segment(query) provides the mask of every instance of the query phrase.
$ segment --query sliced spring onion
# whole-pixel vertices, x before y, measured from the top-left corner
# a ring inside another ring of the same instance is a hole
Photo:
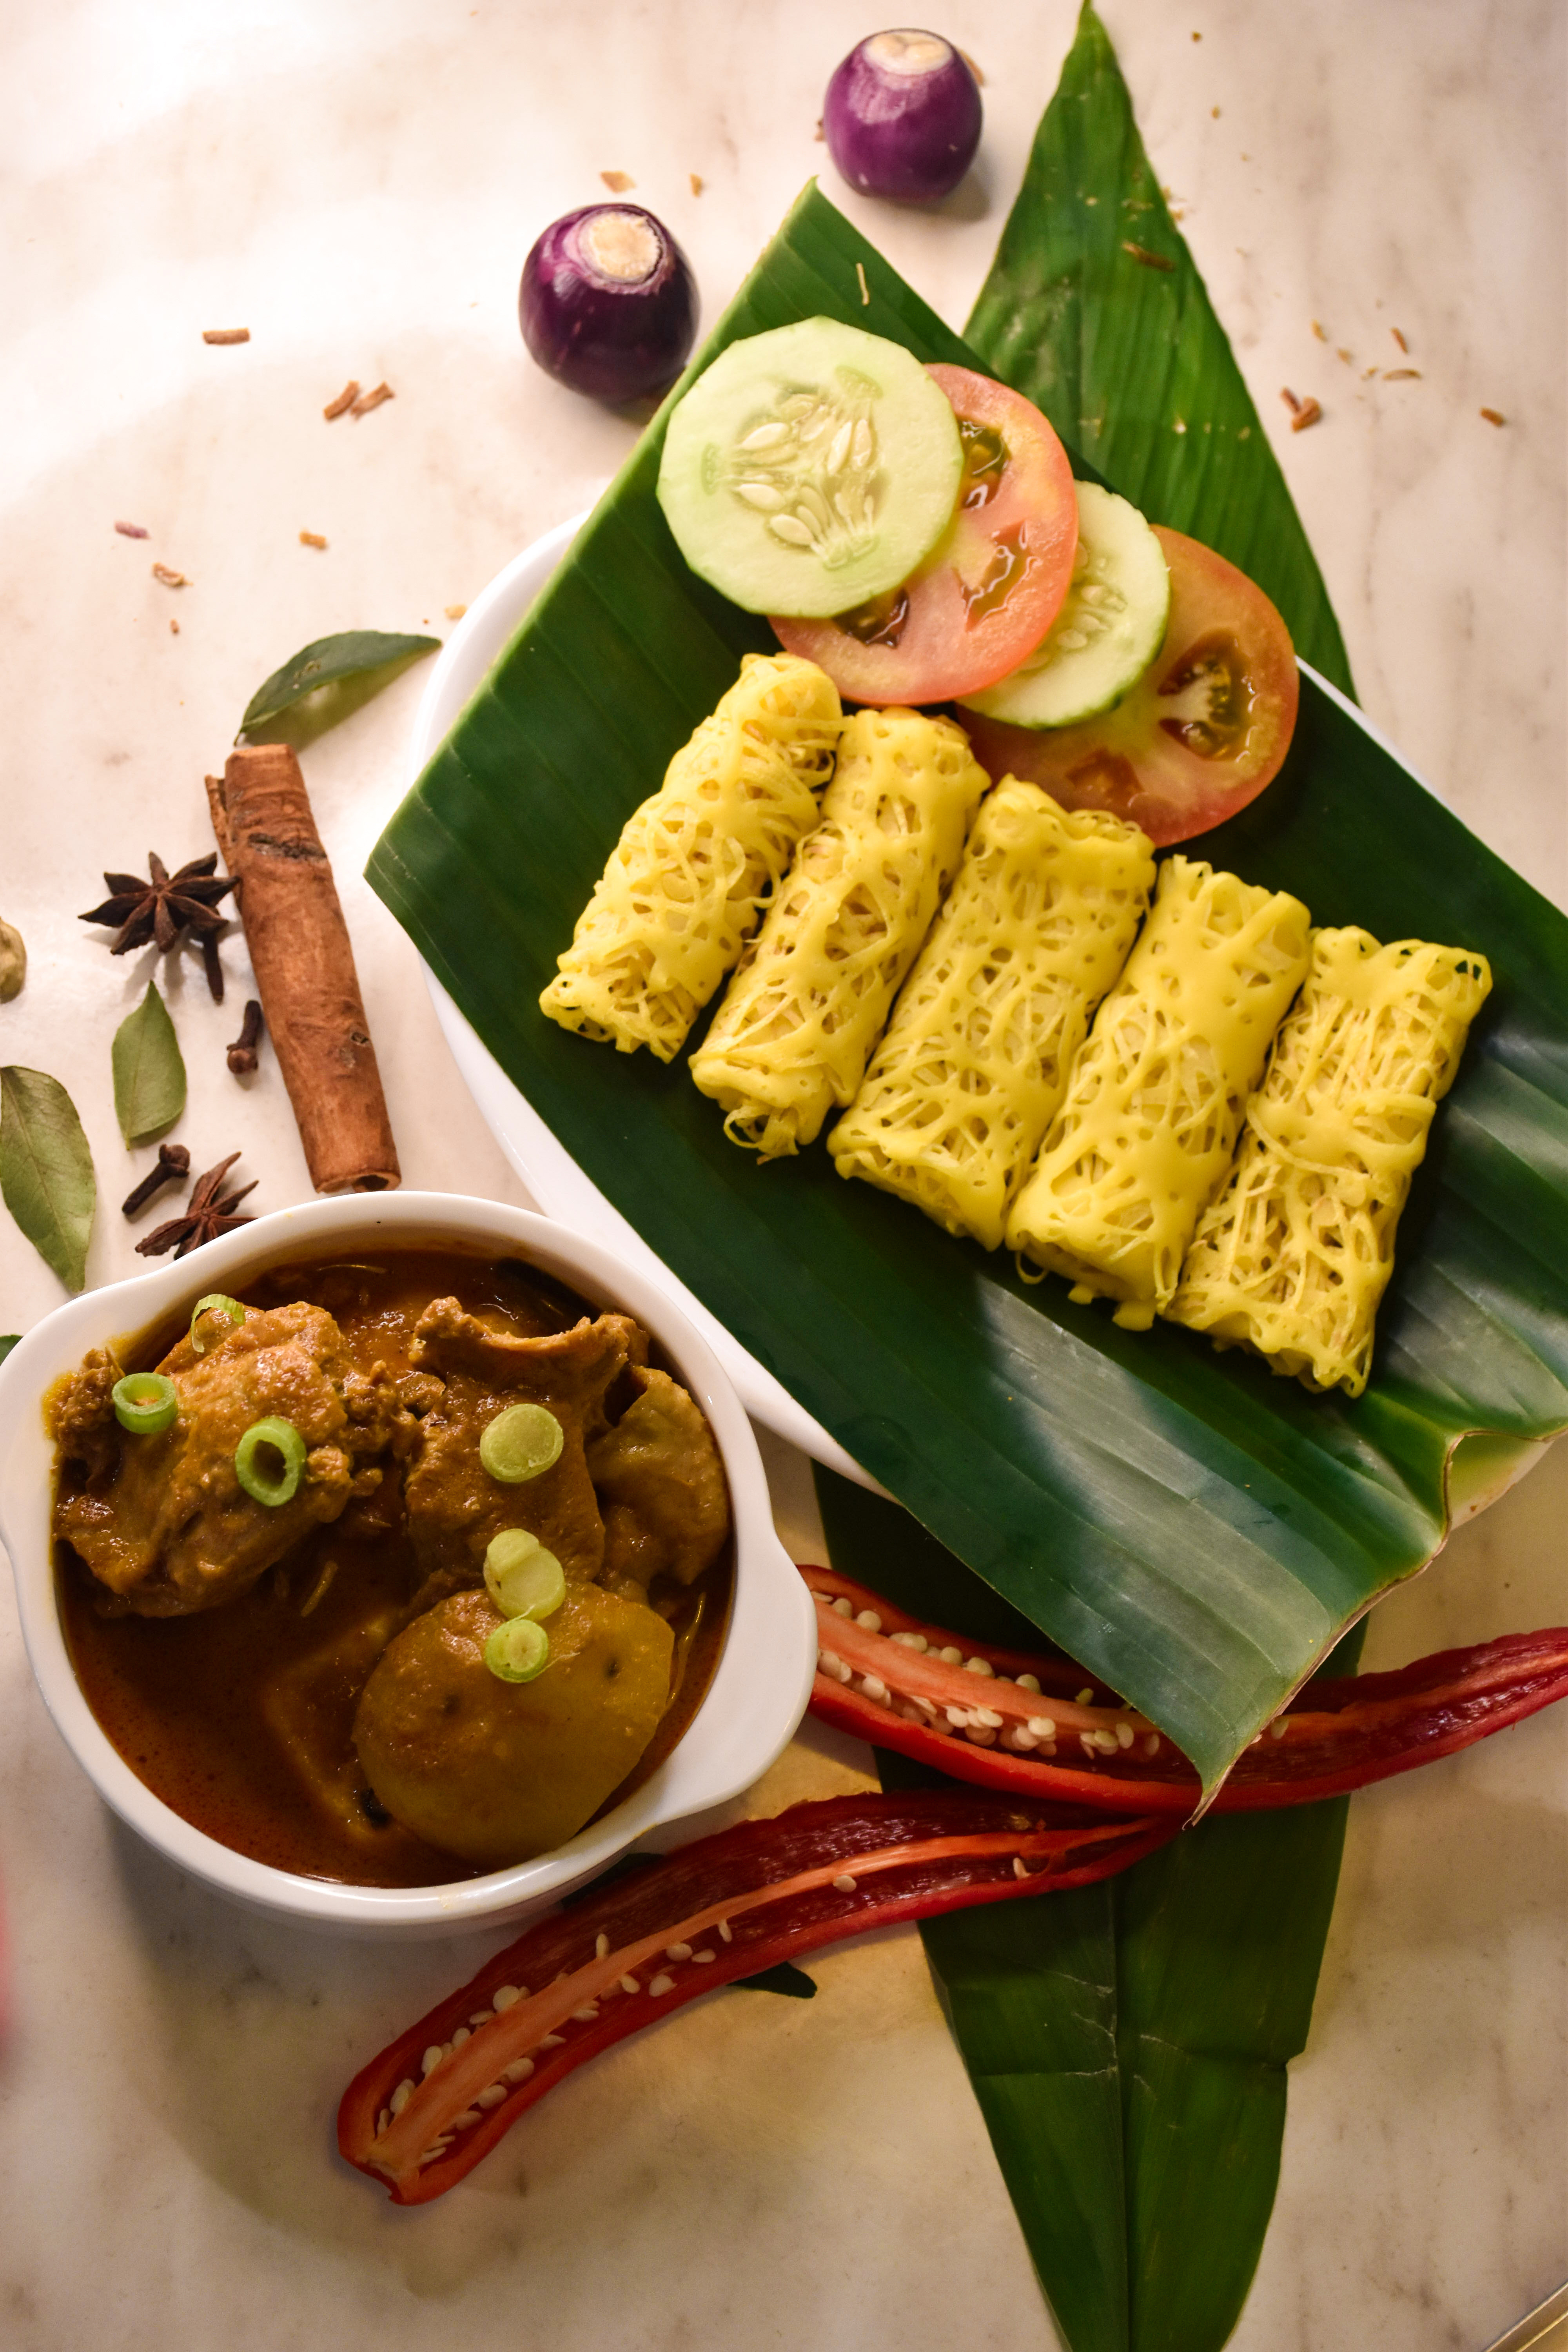
[[[200,1357],[226,1333],[211,1332],[205,1339],[199,1333],[199,1327],[207,1315],[217,1316],[227,1326],[237,1327],[244,1322],[247,1310],[242,1303],[226,1294],[208,1294],[198,1300],[193,1311],[189,1335],[193,1351]]]
[[[533,1680],[549,1663],[550,1643],[542,1627],[531,1619],[520,1617],[510,1620],[495,1629],[486,1642],[483,1654],[485,1663],[491,1673],[505,1683],[524,1683]]]
[[[564,1574],[558,1559],[531,1531],[512,1528],[496,1535],[487,1549],[484,1570],[486,1587],[497,1609],[508,1620],[542,1620],[557,1611],[565,1598]]]
[[[479,1442],[480,1463],[490,1475],[502,1483],[522,1483],[539,1475],[560,1459],[564,1435],[561,1423],[548,1408],[535,1403],[520,1403],[503,1411],[486,1426]]]
[[[240,1440],[234,1455],[235,1473],[241,1488],[257,1502],[276,1508],[289,1502],[297,1492],[305,1465],[307,1449],[299,1430],[289,1420],[277,1416],[265,1418],[248,1427]],[[278,1475],[270,1475],[263,1453],[273,1452],[280,1458],[281,1467]]]
[[[121,1378],[112,1388],[111,1398],[117,1421],[130,1434],[155,1435],[171,1426],[178,1415],[179,1399],[174,1381],[167,1376],[154,1372],[136,1372]]]

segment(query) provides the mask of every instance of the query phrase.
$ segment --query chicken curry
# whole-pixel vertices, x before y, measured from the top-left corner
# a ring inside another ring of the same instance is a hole
[[[202,1299],[184,1333],[156,1332],[124,1356],[96,1349],[50,1392],[63,1616],[78,1676],[100,1726],[140,1778],[186,1820],[232,1848],[284,1869],[356,1884],[428,1885],[549,1852],[651,1773],[689,1724],[718,1659],[731,1585],[731,1510],[719,1451],[701,1411],[631,1317],[593,1308],[522,1261],[404,1249],[370,1263],[284,1265],[259,1276],[240,1298]]]

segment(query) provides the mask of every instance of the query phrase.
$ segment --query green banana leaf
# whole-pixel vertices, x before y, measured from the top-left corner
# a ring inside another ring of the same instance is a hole
[[[1568,1423],[1568,924],[1439,806],[1350,713],[1308,679],[1292,755],[1274,786],[1204,848],[1252,881],[1287,882],[1323,919],[1477,947],[1491,957],[1498,982],[1409,1210],[1373,1384],[1361,1402],[1316,1398],[1173,1327],[1127,1334],[1054,1282],[1027,1288],[1011,1267],[870,1188],[840,1181],[821,1149],[761,1171],[732,1144],[683,1069],[590,1045],[543,1019],[535,1003],[623,823],[766,631],[690,574],[670,540],[654,493],[666,404],[505,653],[376,845],[369,876],[487,1045],[573,1156],[679,1276],[870,1473],[1043,1630],[1171,1735],[1212,1788],[1247,1742],[1379,1592],[1425,1564],[1444,1539],[1447,1460],[1467,1429],[1538,1438]],[[736,336],[824,312],[898,338],[926,361],[974,359],[813,186],[806,191],[693,363],[696,371]]]
[[[1053,103],[1040,123],[1024,183],[965,333],[990,372],[1026,394],[1046,413],[1068,447],[1080,449],[1112,486],[1155,521],[1194,536],[1226,556],[1264,587],[1288,621],[1299,654],[1347,693],[1352,691],[1345,649],[1315,561],[1232,351],[1144,152],[1111,44],[1091,5],[1085,5]]]
[[[1072,2352],[1216,2352],[1231,2333],[1256,2268],[1276,2190],[1286,2105],[1286,2062],[1304,2046],[1336,1885],[1349,1801],[1208,1820],[1112,1882],[922,1922],[921,1932],[939,1997],[968,2069],[997,2159],[1057,2325]],[[816,1483],[831,1564],[918,1615],[1002,1646],[1030,1646],[1031,1625],[893,1504],[819,1469]],[[939,1777],[891,1752],[877,1751],[885,1786],[939,1784]],[[1353,1671],[1359,1626],[1333,1659],[1336,1672]]]

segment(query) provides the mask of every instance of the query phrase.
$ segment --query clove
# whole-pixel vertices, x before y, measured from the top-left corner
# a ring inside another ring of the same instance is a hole
[[[183,1183],[190,1173],[190,1155],[187,1148],[182,1145],[161,1144],[156,1164],[135,1187],[122,1203],[122,1214],[128,1219],[133,1217],[166,1185],[176,1181]]]
[[[218,941],[216,933],[203,933],[200,944],[205,975],[212,1001],[216,1003],[223,1003],[225,992],[225,977],[218,953]]]
[[[237,1076],[253,1073],[258,1066],[258,1050],[264,1030],[262,1009],[258,1000],[247,1001],[240,1034],[226,1049],[227,1066],[231,1073]]]

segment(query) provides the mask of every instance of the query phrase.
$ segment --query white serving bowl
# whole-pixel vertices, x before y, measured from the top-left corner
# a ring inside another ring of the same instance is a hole
[[[334,1197],[263,1217],[179,1262],[79,1297],[57,1309],[22,1340],[0,1369],[0,1537],[10,1554],[28,1658],[47,1706],[65,1741],[107,1804],[171,1862],[239,1902],[310,1925],[353,1934],[443,1935],[519,1921],[594,1875],[637,1841],[657,1847],[675,1843],[672,1826],[740,1794],[767,1769],[789,1740],[805,1708],[816,1662],[815,1618],[808,1593],[774,1532],[766,1479],[750,1422],[713,1351],[667,1293],[597,1244],[543,1216],[463,1196],[401,1192]],[[474,1879],[412,1889],[344,1885],[290,1874],[231,1851],[184,1821],[136,1777],[99,1727],[77,1682],[62,1629],[51,1553],[52,1451],[40,1410],[46,1391],[92,1348],[132,1338],[216,1289],[239,1290],[268,1266],[349,1246],[359,1253],[378,1244],[480,1245],[523,1257],[599,1307],[629,1311],[653,1334],[707,1415],[723,1459],[735,1517],[735,1590],[723,1648],[709,1690],[682,1739],[649,1779],[620,1805],[548,1855]]]

